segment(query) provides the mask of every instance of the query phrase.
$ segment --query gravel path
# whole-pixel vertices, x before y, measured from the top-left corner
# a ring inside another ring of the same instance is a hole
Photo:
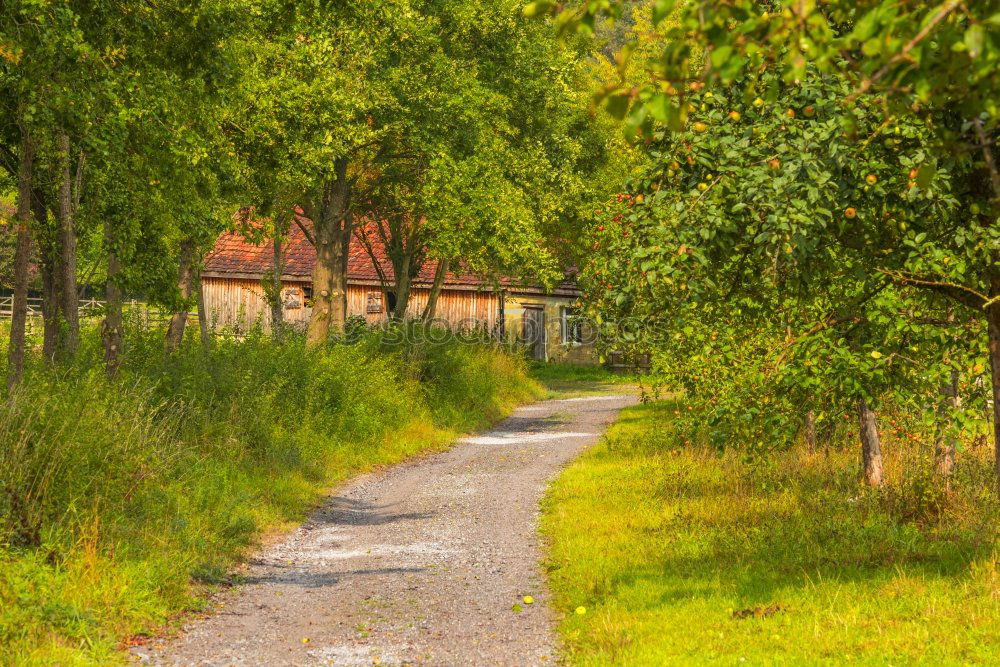
[[[400,665],[532,665],[554,663],[558,654],[553,613],[548,607],[537,536],[538,504],[547,482],[582,449],[595,442],[624,406],[636,400],[631,396],[603,396],[548,401],[521,408],[490,432],[468,437],[448,451],[357,478],[342,488],[299,529],[252,560],[245,585],[218,598],[216,615],[190,622],[175,639],[132,649],[137,660],[168,665]],[[534,605],[523,604],[524,595],[534,596]]]

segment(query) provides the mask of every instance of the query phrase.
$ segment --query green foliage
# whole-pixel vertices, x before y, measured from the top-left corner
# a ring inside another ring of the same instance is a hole
[[[179,353],[164,358],[159,334],[132,330],[120,378],[108,381],[101,369],[98,348],[84,349],[76,366],[56,370],[32,369],[26,382],[0,409],[0,549],[0,660],[34,662],[113,661],[116,642],[136,633],[152,633],[179,611],[199,608],[201,584],[226,581],[231,567],[263,532],[301,519],[328,488],[349,475],[429,449],[445,447],[456,433],[487,424],[537,392],[521,361],[490,345],[462,343],[439,331],[436,346],[389,344],[387,332],[367,332],[356,343],[308,351],[291,335],[280,346],[255,333],[242,342],[220,339],[210,354],[189,340]]]
[[[686,115],[684,92],[689,79],[728,83],[740,80],[747,72],[776,71],[785,82],[803,80],[811,67],[847,76],[852,86],[851,100],[873,92],[896,104],[908,107],[911,94],[936,107],[955,102],[968,120],[987,114],[990,127],[995,127],[998,116],[997,102],[1000,79],[996,65],[1000,55],[1000,4],[992,0],[969,5],[953,0],[941,3],[905,3],[894,0],[837,0],[820,3],[787,0],[731,2],[658,0],[651,3],[653,25],[659,29],[665,47],[644,63],[650,74],[648,82],[625,98],[625,109],[635,99],[633,125],[639,125],[662,108],[682,122]],[[608,17],[615,21],[632,8],[628,0],[589,0],[570,9],[552,2],[530,3],[524,12],[531,14],[560,12],[556,22],[563,28],[590,34]],[[623,96],[611,89],[607,98],[612,105]]]
[[[561,475],[544,501],[542,527],[551,545],[548,570],[570,663],[584,665],[701,663],[711,659],[728,663],[974,663],[993,663],[1000,648],[993,630],[1000,617],[996,594],[997,501],[992,493],[991,453],[986,446],[969,453],[949,495],[927,473],[926,451],[901,437],[888,438],[887,484],[884,490],[857,492],[855,454],[834,444],[829,451],[810,454],[801,448],[778,455],[748,459],[739,452],[680,445],[672,414],[687,412],[685,403],[669,401],[627,408],[607,437]]]
[[[660,381],[671,389],[685,389],[691,401],[702,401],[713,443],[730,440],[754,447],[791,442],[810,409],[824,420],[848,410],[859,396],[875,403],[888,394],[926,415],[938,410],[942,380],[953,369],[961,370],[967,410],[983,406],[985,335],[981,295],[988,292],[993,229],[975,213],[981,203],[980,176],[969,154],[941,155],[935,128],[955,123],[955,115],[942,111],[888,116],[876,100],[859,100],[846,121],[837,104],[849,91],[847,80],[810,71],[802,81],[788,85],[766,71],[751,82],[717,90],[700,89],[689,96],[691,122],[680,132],[656,131],[645,147],[650,165],[629,183],[627,192],[597,211],[591,233],[593,255],[582,277],[591,301],[590,315],[604,323],[607,344],[652,353]]]

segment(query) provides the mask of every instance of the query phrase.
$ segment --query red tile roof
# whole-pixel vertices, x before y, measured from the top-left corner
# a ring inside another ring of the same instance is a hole
[[[268,239],[255,242],[245,237],[238,231],[224,233],[218,238],[214,248],[206,257],[203,272],[209,276],[216,275],[258,278],[273,268],[273,240]],[[285,265],[283,276],[310,282],[316,259],[316,251],[298,224],[293,223],[284,242]],[[351,240],[348,263],[348,282],[377,285],[379,277],[370,255],[355,234]],[[490,282],[473,274],[450,271],[446,274],[444,285],[488,288]],[[579,296],[579,289],[573,279],[575,269],[567,273],[567,281],[556,287],[552,293],[567,296]],[[437,261],[427,261],[413,283],[429,285],[433,282]],[[518,292],[531,293],[544,293],[545,289],[537,285],[522,285],[508,278],[500,278],[501,284]],[[394,272],[382,246],[373,244],[376,256],[388,280],[393,281]],[[312,233],[312,221],[300,214],[295,220]]]
[[[251,276],[259,276],[273,269],[273,240],[269,239],[256,243],[235,231],[222,234],[205,260],[204,273]],[[283,275],[294,278],[311,279],[317,253],[298,224],[292,224],[284,243],[285,265]],[[354,236],[350,243],[348,265],[348,279],[355,281],[378,281],[379,277],[372,259],[358,238]],[[446,285],[483,285],[487,282],[474,275],[448,272],[445,279]],[[386,256],[383,247],[374,244],[374,251],[388,280],[393,280],[394,274],[391,263]],[[433,283],[437,263],[429,261],[424,264],[414,283]],[[313,222],[303,216],[297,216],[298,222],[311,231]]]

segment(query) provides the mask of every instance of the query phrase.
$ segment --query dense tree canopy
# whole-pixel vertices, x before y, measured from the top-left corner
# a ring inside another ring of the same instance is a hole
[[[10,199],[25,203],[19,257],[38,257],[46,315],[46,356],[71,358],[79,337],[75,303],[81,282],[106,285],[109,306],[104,336],[111,370],[121,344],[121,295],[134,292],[176,311],[167,338],[168,348],[176,347],[197,288],[200,259],[221,230],[237,221],[250,236],[275,238],[275,276],[281,275],[281,242],[298,211],[312,219],[307,233],[318,253],[310,342],[321,343],[344,325],[347,244],[354,233],[379,231],[396,271],[395,291],[401,293],[426,260],[462,261],[470,271],[554,280],[566,255],[560,241],[609,181],[594,177],[607,163],[608,123],[588,115],[589,71],[585,68],[586,46],[566,46],[548,27],[523,17],[518,0],[440,3],[405,0],[328,4],[207,0],[196,3],[13,3],[0,21],[0,149],[11,194],[23,174],[24,190]],[[26,295],[28,274],[23,270],[15,291]],[[12,355],[23,358],[22,344],[13,335]],[[233,216],[237,210],[253,210],[255,216]]]
[[[750,426],[759,436],[772,425],[793,433],[802,422],[860,400],[870,406],[891,395],[939,418],[942,387],[953,387],[960,376],[967,411],[982,407],[985,371],[992,366],[995,394],[1000,373],[1000,277],[998,225],[1000,182],[996,168],[998,9],[989,3],[735,3],[654,1],[618,52],[618,80],[611,80],[596,100],[627,121],[629,132],[641,141],[650,166],[615,201],[599,210],[592,228],[592,258],[587,271],[592,315],[619,329],[611,347],[625,339],[637,352],[652,351],[665,378],[710,401],[705,407],[720,424],[728,420],[728,438]],[[630,3],[587,2],[568,8],[540,1],[525,8],[528,14],[555,11],[562,27],[588,34],[631,10]]]

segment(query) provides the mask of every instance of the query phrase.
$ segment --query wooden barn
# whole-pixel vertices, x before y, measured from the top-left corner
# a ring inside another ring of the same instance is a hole
[[[595,361],[590,329],[576,319],[574,305],[580,293],[575,283],[567,282],[548,292],[539,286],[504,284],[498,289],[474,275],[448,271],[439,295],[436,310],[436,320],[455,330],[484,329],[496,337],[523,342],[534,359],[591,363]],[[213,327],[239,332],[258,323],[266,328],[270,323],[270,309],[262,284],[263,277],[273,272],[273,241],[254,244],[235,232],[222,234],[206,258],[202,276],[205,307]],[[293,225],[283,246],[284,268],[281,278],[285,322],[304,328],[311,317],[312,273],[316,258],[315,250],[298,225]],[[358,240],[353,238],[349,253],[347,301],[349,317],[360,316],[372,324],[387,319],[386,298],[393,299],[392,292],[384,293],[372,259]],[[428,261],[413,283],[407,309],[408,316],[417,317],[423,312],[433,281],[436,265]],[[391,281],[393,273],[390,261],[380,258],[381,268]]]

